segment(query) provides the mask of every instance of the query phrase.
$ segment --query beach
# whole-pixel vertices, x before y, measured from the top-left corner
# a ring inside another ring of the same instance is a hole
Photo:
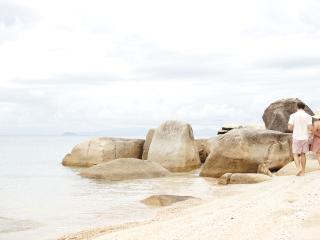
[[[106,226],[102,228],[92,229],[69,235],[58,239],[93,239],[100,240],[119,239],[123,240],[150,239],[160,240],[165,239],[183,239],[187,240],[204,239],[211,239],[228,240],[232,239],[247,240],[314,240],[319,239],[320,230],[319,226],[320,222],[320,171],[316,171],[301,177],[292,176],[280,177],[273,177],[272,181],[249,185],[234,185],[220,186],[213,199],[205,201],[188,201],[176,204],[170,207],[159,208],[157,216],[147,221],[126,223],[114,226]]]

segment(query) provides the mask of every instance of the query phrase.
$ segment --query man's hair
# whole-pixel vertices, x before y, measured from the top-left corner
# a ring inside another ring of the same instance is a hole
[[[301,102],[298,102],[297,105],[298,109],[305,109],[305,104]]]

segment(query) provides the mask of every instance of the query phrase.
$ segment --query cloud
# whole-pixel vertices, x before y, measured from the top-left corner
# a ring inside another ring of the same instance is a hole
[[[15,25],[28,22],[32,20],[34,16],[32,12],[32,11],[27,8],[16,5],[6,2],[0,2],[0,24],[4,25],[6,27],[12,27]]]
[[[173,58],[169,55],[167,59],[162,61],[156,60],[148,62],[145,64],[137,67],[136,70],[137,78],[147,79],[168,80],[180,80],[193,79],[204,80],[209,78],[215,78],[225,72],[225,66],[222,66],[221,62],[217,61],[215,58],[211,59],[200,59],[196,56],[193,58],[189,56],[189,58],[179,59]]]
[[[287,97],[300,97],[314,109],[319,108],[320,103],[318,99],[320,51],[319,44],[320,33],[317,1],[310,0],[304,1],[245,0],[240,2],[235,0],[229,2],[205,0],[180,2],[165,0],[160,2],[143,0],[132,1],[126,0],[113,1],[87,0],[79,1],[14,0],[0,3],[0,42],[5,40],[5,44],[0,44],[0,133],[39,133],[58,134],[66,131],[85,132],[96,132],[102,130],[113,135],[134,134],[144,135],[147,128],[156,126],[168,119],[177,119],[189,122],[194,126],[196,135],[213,135],[220,126],[226,123],[259,123],[264,110],[272,101]]]
[[[309,56],[305,57],[301,57],[283,58],[279,58],[266,61],[257,65],[268,68],[291,69],[312,68],[318,68],[320,65],[320,58],[318,57],[311,57]]]
[[[301,21],[308,30],[318,33],[319,28],[320,24],[320,18],[318,14],[317,14],[320,10],[320,5],[319,1],[315,0],[309,0],[308,3],[309,4],[303,4],[300,9],[299,14],[299,16]]]
[[[63,74],[50,77],[52,78],[44,79],[15,79],[11,82],[18,84],[20,86],[33,86],[37,87],[41,86],[48,87],[52,86],[54,87],[58,87],[84,85],[104,85],[109,83],[113,81],[122,81],[121,77],[112,75],[107,73],[85,73],[81,74]]]
[[[29,26],[35,21],[36,17],[35,13],[30,9],[29,8],[17,5],[8,1],[0,1],[0,43],[2,43],[9,40],[15,39],[21,31],[25,28]]]

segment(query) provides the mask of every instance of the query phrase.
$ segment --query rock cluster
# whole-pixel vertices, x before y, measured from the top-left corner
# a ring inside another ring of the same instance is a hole
[[[150,178],[166,176],[170,174],[169,170],[173,172],[180,171],[189,171],[194,169],[200,167],[200,159],[196,141],[195,141],[192,128],[189,124],[177,121],[167,121],[159,126],[157,129],[150,129],[145,140],[137,139],[109,138],[105,137],[95,138],[83,142],[75,146],[70,153],[66,155],[62,162],[64,166],[90,167],[79,172],[81,176],[92,178],[112,180],[121,180],[141,178]],[[201,148],[203,159],[207,155],[204,149],[205,142],[201,140]]]
[[[296,172],[291,148],[292,140],[292,135],[286,132],[289,115],[296,111],[296,104],[301,100],[294,98],[275,101],[265,111],[263,117],[267,129],[262,129],[258,127],[246,127],[238,125],[231,125],[223,126],[216,137],[208,139],[194,139],[193,131],[190,124],[179,121],[166,121],[156,128],[148,131],[146,140],[102,137],[90,139],[75,146],[70,153],[66,155],[62,162],[65,166],[90,167],[81,171],[80,175],[91,178],[114,180],[121,180],[141,178],[150,178],[170,176],[171,172],[185,172],[199,168],[203,164],[199,176],[220,178],[220,184],[245,183],[254,183],[269,180],[272,175],[271,171],[278,171],[276,175],[290,175]],[[318,163],[314,161],[307,166],[307,172],[318,168]],[[149,200],[165,201],[169,201],[167,195]],[[310,108],[306,107],[308,113],[313,114]]]

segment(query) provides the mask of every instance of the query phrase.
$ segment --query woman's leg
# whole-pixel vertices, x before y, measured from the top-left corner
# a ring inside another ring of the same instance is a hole
[[[319,152],[315,155],[317,155],[317,158],[320,166],[320,152]]]

